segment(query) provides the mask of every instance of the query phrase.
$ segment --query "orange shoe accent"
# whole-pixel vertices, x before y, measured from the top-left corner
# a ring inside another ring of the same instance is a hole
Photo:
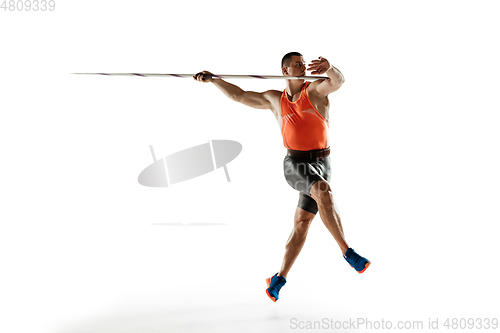
[[[361,274],[362,273],[370,266],[371,262],[370,260],[365,266],[365,268],[363,269],[364,270],[357,272]]]
[[[274,297],[269,294],[267,289],[266,288],[266,293],[270,299],[274,302],[276,302],[276,301],[275,297]]]
[[[270,299],[274,302],[276,302],[276,301],[275,297],[274,297],[269,294],[267,289],[266,288],[266,293]],[[267,288],[271,287],[270,286],[272,277],[271,278],[267,278],[266,280]]]

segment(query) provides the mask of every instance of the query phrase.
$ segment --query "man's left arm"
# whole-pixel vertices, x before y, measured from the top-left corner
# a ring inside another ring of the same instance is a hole
[[[312,71],[311,74],[316,75],[326,74],[329,78],[319,82],[316,88],[317,92],[321,95],[326,96],[331,93],[337,91],[342,85],[345,82],[344,77],[340,71],[329,63],[328,60],[320,56],[318,60],[313,60],[308,69]]]

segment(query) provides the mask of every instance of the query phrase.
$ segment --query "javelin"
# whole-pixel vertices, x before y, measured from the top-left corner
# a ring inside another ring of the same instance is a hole
[[[306,79],[310,80],[325,79],[329,79],[328,77],[320,76],[286,76],[264,75],[229,75],[203,74],[204,79],[216,78],[231,79],[277,79],[298,80],[302,80]],[[166,77],[189,78],[193,78],[194,74],[166,74],[144,73],[74,73],[72,74],[85,75],[95,75],[118,76],[128,76],[151,77]]]

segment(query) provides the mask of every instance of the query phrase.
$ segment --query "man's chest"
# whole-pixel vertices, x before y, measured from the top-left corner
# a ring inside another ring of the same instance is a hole
[[[307,88],[307,93],[304,97],[300,92],[292,96],[285,93],[284,94],[275,107],[278,111],[280,115],[280,120],[285,115],[291,113],[307,111],[311,110],[311,105],[328,123],[329,115],[329,102],[328,97],[316,95],[314,91],[310,91]]]
[[[307,122],[307,119],[314,121],[315,118],[318,118],[318,113],[328,124],[328,106],[327,104],[320,107],[322,105],[322,101],[316,101],[310,100],[307,106],[301,105],[292,104],[283,102],[287,104],[282,106],[283,100],[279,101],[275,101],[273,104],[273,113],[276,119],[281,131],[285,122],[291,121],[295,121],[294,116],[296,116],[303,121]]]

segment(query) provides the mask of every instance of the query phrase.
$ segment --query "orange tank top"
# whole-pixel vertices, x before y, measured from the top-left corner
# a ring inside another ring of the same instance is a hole
[[[305,151],[321,149],[329,147],[328,138],[328,132],[329,126],[326,121],[312,105],[306,92],[309,82],[306,81],[301,91],[299,99],[294,102],[290,102],[285,89],[281,97],[280,103],[281,107],[282,120],[281,133],[283,137],[284,146],[288,149]]]

